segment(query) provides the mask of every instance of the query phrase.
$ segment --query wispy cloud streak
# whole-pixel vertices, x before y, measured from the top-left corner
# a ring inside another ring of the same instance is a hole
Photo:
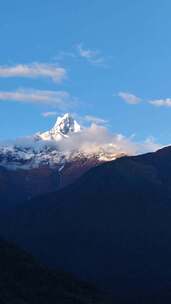
[[[126,103],[131,104],[137,104],[141,102],[143,100],[139,97],[138,97],[135,95],[131,93],[127,92],[119,92],[118,95],[121,99],[123,99]]]
[[[81,43],[77,45],[77,51],[79,56],[87,60],[90,64],[102,66],[105,66],[105,61],[103,57],[101,56],[99,51],[98,50],[94,50],[86,49],[84,48],[82,43]]]
[[[85,117],[84,115],[84,120],[88,122],[97,124],[98,125],[106,125],[104,124],[108,123],[108,121],[102,118],[90,115],[86,115]]]
[[[75,99],[71,97],[69,93],[65,91],[57,91],[39,90],[29,89],[31,90],[20,89],[12,92],[8,91],[0,91],[0,101],[6,102],[9,101],[14,101],[24,103],[30,103],[43,104],[55,107],[58,107],[62,109],[66,109],[66,108],[71,106],[75,104]]]
[[[0,77],[8,78],[13,77],[33,78],[50,78],[52,81],[57,83],[63,80],[66,76],[66,70],[53,64],[41,63],[34,63],[30,64],[20,64],[12,66],[0,66]]]
[[[164,99],[158,99],[149,101],[149,103],[155,106],[160,107],[171,107],[171,98],[168,98]]]
[[[55,111],[47,111],[49,112],[45,112],[41,113],[42,116],[46,118],[49,117],[58,115],[57,114],[57,112]]]
[[[148,100],[142,99],[142,98],[135,95],[131,93],[125,92],[120,92],[116,95],[118,96],[127,103],[132,105],[139,104],[141,102],[147,102],[145,103],[150,104],[157,107],[171,107],[171,98],[165,98]],[[116,96],[115,94],[114,96]]]

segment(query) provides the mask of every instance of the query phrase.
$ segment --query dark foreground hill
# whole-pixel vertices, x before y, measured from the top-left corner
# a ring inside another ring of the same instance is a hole
[[[83,304],[87,303],[102,304],[109,303],[109,300],[92,287],[90,285],[77,281],[70,276],[62,272],[53,272],[40,265],[30,256],[23,251],[20,250],[14,246],[0,240],[0,304],[70,304]]]
[[[82,279],[95,283],[98,287],[111,290],[116,297],[120,297],[128,303],[141,303],[142,298],[146,299],[143,303],[147,303],[147,298],[158,294],[163,295],[163,290],[168,290],[165,294],[171,302],[169,293],[171,278],[171,265],[170,261],[171,253],[171,148],[169,147],[157,152],[134,157],[125,157],[92,169],[81,178],[73,185],[58,192],[33,199],[29,203],[15,211],[9,219],[5,218],[5,223],[0,225],[5,236],[16,241],[37,256],[44,262],[53,267],[59,267],[77,275]]]

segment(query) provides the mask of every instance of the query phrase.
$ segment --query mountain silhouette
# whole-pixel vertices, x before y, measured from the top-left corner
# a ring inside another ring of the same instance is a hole
[[[81,279],[87,280],[106,290],[110,290],[115,296],[133,300],[140,302],[142,297],[149,297],[160,292],[164,289],[169,290],[171,275],[170,259],[171,253],[171,146],[153,153],[131,157],[124,157],[93,168],[72,185],[57,192],[38,197],[19,207],[8,217],[1,219],[1,229],[6,237],[16,241],[30,251],[48,265],[52,267],[59,267],[76,275]]]

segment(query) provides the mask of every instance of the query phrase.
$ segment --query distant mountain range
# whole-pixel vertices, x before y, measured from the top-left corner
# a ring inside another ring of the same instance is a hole
[[[74,119],[68,112],[62,117],[58,117],[56,122],[53,128],[49,131],[41,133],[42,132],[37,133],[32,136],[20,138],[10,143],[5,143],[1,144],[0,149],[0,166],[13,170],[22,169],[30,169],[37,168],[41,166],[48,166],[52,168],[57,167],[61,172],[66,162],[69,162],[79,157],[90,158],[96,158],[100,161],[105,161],[114,159],[119,156],[123,154],[124,151],[120,151],[116,152],[116,148],[111,146],[109,151],[102,146],[97,146],[93,151],[84,148],[84,141],[81,145],[75,144],[81,140],[81,137],[84,130]],[[94,138],[95,143],[97,138]]]
[[[121,150],[116,151],[116,147],[111,145],[109,150],[105,147],[99,145],[93,149],[85,149],[84,140],[82,137],[84,133],[84,128],[79,125],[70,114],[66,113],[63,117],[59,117],[51,130],[43,133],[39,132],[32,136],[18,139],[10,143],[5,143],[0,145],[0,198],[4,203],[3,205],[7,207],[13,203],[29,199],[37,195],[55,191],[73,182],[89,169],[103,162],[120,157],[125,153]]]
[[[4,237],[15,241],[36,256],[43,262],[52,267],[61,268],[76,275],[80,278],[95,284],[100,288],[111,291],[116,299],[120,299],[117,303],[170,303],[171,299],[170,285],[171,277],[170,257],[171,253],[171,147],[167,147],[154,153],[130,157],[124,157],[102,164],[91,169],[73,184],[59,191],[43,195],[24,203],[8,215],[2,217],[0,224],[1,231]]]

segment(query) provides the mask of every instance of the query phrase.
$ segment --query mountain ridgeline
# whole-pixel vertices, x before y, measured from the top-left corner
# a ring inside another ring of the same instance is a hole
[[[49,266],[61,268],[72,273],[81,279],[86,280],[107,291],[111,292],[116,300],[120,299],[118,303],[151,303],[155,298],[155,303],[168,303],[171,299],[170,286],[171,272],[170,262],[171,250],[171,147],[167,147],[156,152],[132,157],[123,157],[113,161],[105,163],[90,170],[73,184],[59,191],[34,198],[20,206],[7,217],[1,219],[1,231],[5,237],[18,243]]]
[[[110,145],[110,152],[106,151],[100,146],[92,152],[85,150],[84,143],[82,148],[80,145],[82,134],[87,131],[80,126],[70,114],[66,113],[63,117],[58,117],[58,118],[55,124],[49,131],[36,133],[32,136],[18,139],[11,143],[6,143],[0,145],[0,200],[4,203],[0,205],[0,210],[6,208],[6,209],[19,202],[24,201],[39,195],[56,191],[72,183],[84,173],[93,167],[101,163],[122,156],[121,152],[115,151],[115,146],[112,151]],[[75,140],[77,144],[73,144]]]

